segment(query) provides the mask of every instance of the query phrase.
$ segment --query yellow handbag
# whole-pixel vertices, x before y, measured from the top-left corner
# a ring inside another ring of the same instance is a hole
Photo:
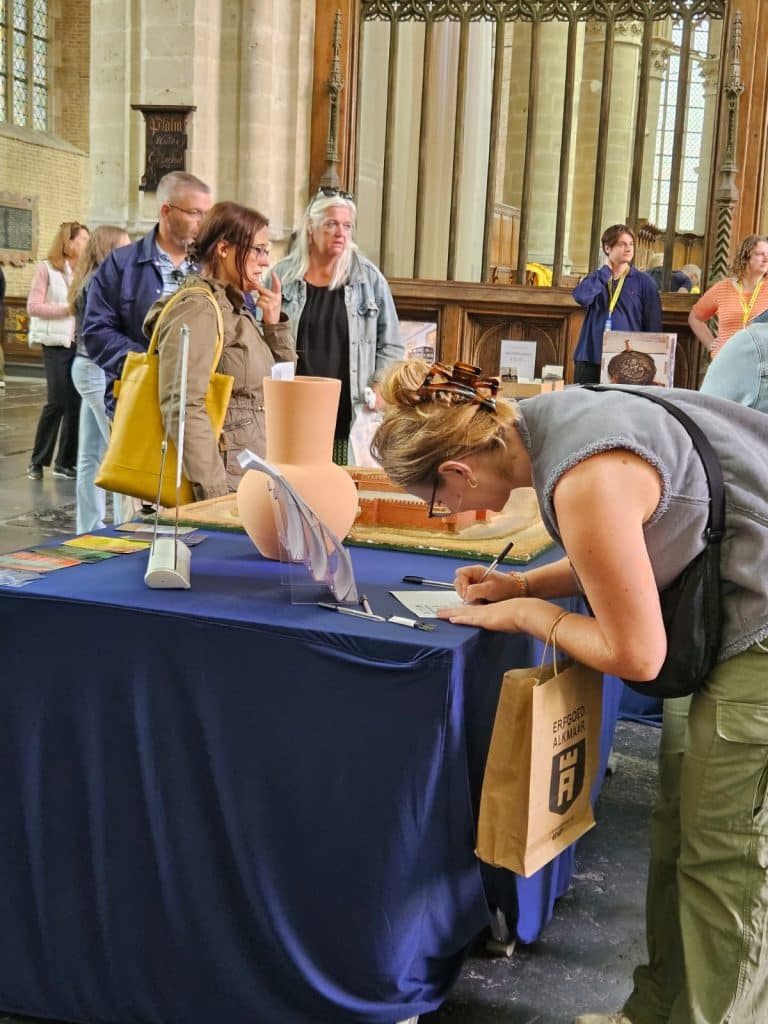
[[[126,357],[120,381],[115,383],[116,408],[107,449],[95,480],[96,484],[104,489],[131,496],[153,503],[157,501],[164,431],[159,401],[159,358],[157,348],[159,332],[163,319],[180,298],[196,293],[204,294],[215,308],[217,320],[217,344],[205,404],[217,439],[221,433],[235,378],[215,371],[223,351],[223,322],[220,308],[208,287],[192,286],[176,292],[168,300],[156,320],[147,352],[129,352]],[[176,505],[176,445],[169,435],[159,504],[172,507]],[[185,504],[194,501],[192,485],[184,475],[179,492],[179,504]]]

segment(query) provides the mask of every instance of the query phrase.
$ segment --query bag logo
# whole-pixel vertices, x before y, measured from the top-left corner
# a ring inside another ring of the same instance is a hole
[[[552,759],[552,769],[550,782],[549,809],[551,813],[561,815],[567,812],[580,795],[584,787],[586,756],[586,740],[582,740],[558,752]]]

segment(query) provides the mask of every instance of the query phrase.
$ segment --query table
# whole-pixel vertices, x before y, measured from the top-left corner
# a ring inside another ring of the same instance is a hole
[[[503,668],[539,660],[541,646],[524,636],[507,637],[441,623],[433,634],[289,603],[278,564],[262,560],[245,536],[213,532],[192,554],[191,591],[151,591],[144,586],[145,552],[60,571],[19,590],[0,589],[0,779],[0,822],[5,848],[0,864],[3,947],[0,962],[0,1005],[5,1011],[79,1021],[170,1023],[390,1024],[435,1009],[447,995],[469,943],[488,924],[488,906],[472,843],[481,778]],[[531,880],[490,869],[484,872],[490,905],[502,907],[522,939],[535,937],[571,874],[572,850]],[[376,609],[388,614],[402,609],[388,593],[406,572],[451,580],[455,564],[448,559],[357,549],[351,551],[358,581]],[[604,758],[610,745],[620,688],[609,681],[604,711]]]

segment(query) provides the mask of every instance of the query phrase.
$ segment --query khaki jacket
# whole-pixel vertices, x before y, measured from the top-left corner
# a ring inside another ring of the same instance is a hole
[[[196,500],[220,496],[236,489],[243,472],[237,461],[237,454],[246,447],[263,457],[266,448],[262,382],[276,362],[296,362],[296,346],[287,318],[276,325],[268,325],[255,320],[238,290],[213,279],[189,275],[180,289],[203,284],[210,289],[221,310],[224,330],[223,353],[217,368],[212,366],[215,353],[217,328],[215,310],[205,297],[196,293],[180,299],[162,322],[158,341],[160,406],[164,421],[174,438],[178,433],[178,389],[174,384],[180,344],[180,329],[185,323],[190,329],[189,360],[183,467],[192,484]],[[215,438],[205,405],[205,398],[212,369],[234,376],[233,390],[221,438]],[[144,320],[144,331],[149,336],[167,296],[153,304]]]

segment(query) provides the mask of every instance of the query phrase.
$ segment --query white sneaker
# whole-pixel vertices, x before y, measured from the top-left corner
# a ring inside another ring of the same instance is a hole
[[[633,1024],[620,1010],[609,1014],[591,1013],[581,1015],[575,1019],[574,1024]]]

